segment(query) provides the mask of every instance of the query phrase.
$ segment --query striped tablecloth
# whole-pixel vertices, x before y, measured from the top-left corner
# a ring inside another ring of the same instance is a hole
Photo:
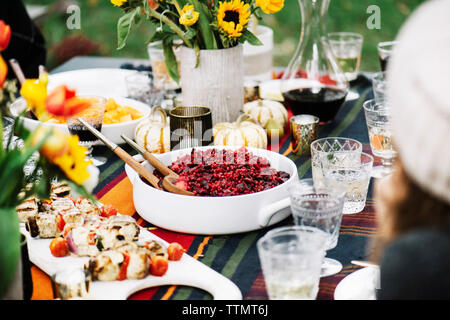
[[[155,227],[141,218],[134,208],[132,197],[132,186],[124,171],[124,163],[109,150],[104,149],[100,151],[108,157],[108,162],[101,167],[100,181],[94,192],[102,203],[114,205],[121,213],[133,216],[141,226],[146,227],[158,236],[169,242],[176,241],[183,245],[188,254],[232,280],[241,290],[244,299],[268,299],[256,247],[256,241],[270,229],[284,225],[293,224],[291,216],[276,225],[257,231],[238,234],[214,236],[208,235],[191,235],[172,232]],[[373,208],[372,187],[370,187],[366,206],[362,213],[343,216],[339,239],[337,247],[327,252],[327,256],[339,260],[344,266],[342,271],[338,274],[321,279],[318,299],[333,299],[334,289],[345,276],[359,268],[351,264],[351,260],[365,260],[368,253],[368,243],[376,231],[376,221]],[[334,122],[320,128],[319,137],[336,136],[350,137],[362,141],[364,151],[369,153],[368,136],[362,104],[366,100],[373,97],[370,82],[364,77],[360,77],[352,89],[359,92],[360,96],[359,100],[347,101],[340,110]],[[164,287],[145,289],[134,294],[128,299],[174,299],[178,300],[195,299],[211,299],[211,295],[199,289],[179,286],[166,286]],[[309,156],[297,156],[291,152],[290,137],[287,133],[277,146],[271,146],[272,151],[277,151],[287,156],[297,164],[299,177],[311,177],[311,165]],[[33,290],[32,299],[53,299],[50,278],[36,266],[32,266]],[[136,154],[130,148],[124,147],[131,154]]]

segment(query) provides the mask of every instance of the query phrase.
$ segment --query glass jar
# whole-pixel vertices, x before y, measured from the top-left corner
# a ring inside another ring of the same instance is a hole
[[[326,35],[326,19],[330,0],[299,0],[299,4],[302,21],[300,41],[295,53],[282,77],[281,88],[286,107],[290,109],[294,115],[303,114],[310,114],[316,116],[320,119],[320,125],[332,122],[346,98],[349,89],[349,85],[333,54]]]

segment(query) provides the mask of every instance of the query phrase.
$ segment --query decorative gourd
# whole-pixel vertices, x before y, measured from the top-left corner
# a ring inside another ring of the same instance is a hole
[[[257,100],[249,102],[243,105],[243,109],[244,113],[248,114],[254,118],[264,129],[268,121],[272,119],[276,121],[283,127],[284,127],[288,119],[288,114],[286,109],[282,103],[272,100],[265,99],[261,100]]]
[[[214,145],[219,146],[241,146],[267,149],[267,135],[265,130],[250,116],[246,114],[242,114],[237,120],[238,121],[232,123],[224,122],[216,124],[213,129]]]
[[[135,130],[135,139],[136,143],[144,148],[151,153],[162,153],[170,151],[170,132],[169,119],[166,115],[165,111],[161,107],[157,106],[152,109],[151,114],[149,118],[144,120],[138,124]],[[155,113],[159,113],[161,119],[155,119]]]

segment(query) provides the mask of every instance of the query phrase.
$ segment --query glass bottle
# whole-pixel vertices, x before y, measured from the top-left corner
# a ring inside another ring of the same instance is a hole
[[[295,53],[283,75],[281,83],[281,90],[287,108],[291,109],[294,115],[303,114],[310,114],[318,117],[321,124],[325,124],[333,121],[339,109],[344,102],[349,89],[349,84],[343,72],[339,67],[326,37],[326,19],[330,0],[299,0],[302,23],[300,41]]]

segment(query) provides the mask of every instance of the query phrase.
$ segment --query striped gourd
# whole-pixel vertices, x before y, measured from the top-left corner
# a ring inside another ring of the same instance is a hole
[[[135,132],[135,140],[137,144],[143,147],[148,151],[152,153],[162,153],[170,151],[170,132],[169,119],[166,115],[165,111],[160,107],[154,107],[149,118],[140,122],[137,126]],[[159,113],[160,116],[159,119],[155,119],[155,113]]]
[[[214,145],[219,146],[239,146],[252,147],[266,149],[267,147],[267,133],[253,118],[246,114],[242,114],[237,120],[238,121],[232,123],[224,122],[216,124],[213,129]]]

